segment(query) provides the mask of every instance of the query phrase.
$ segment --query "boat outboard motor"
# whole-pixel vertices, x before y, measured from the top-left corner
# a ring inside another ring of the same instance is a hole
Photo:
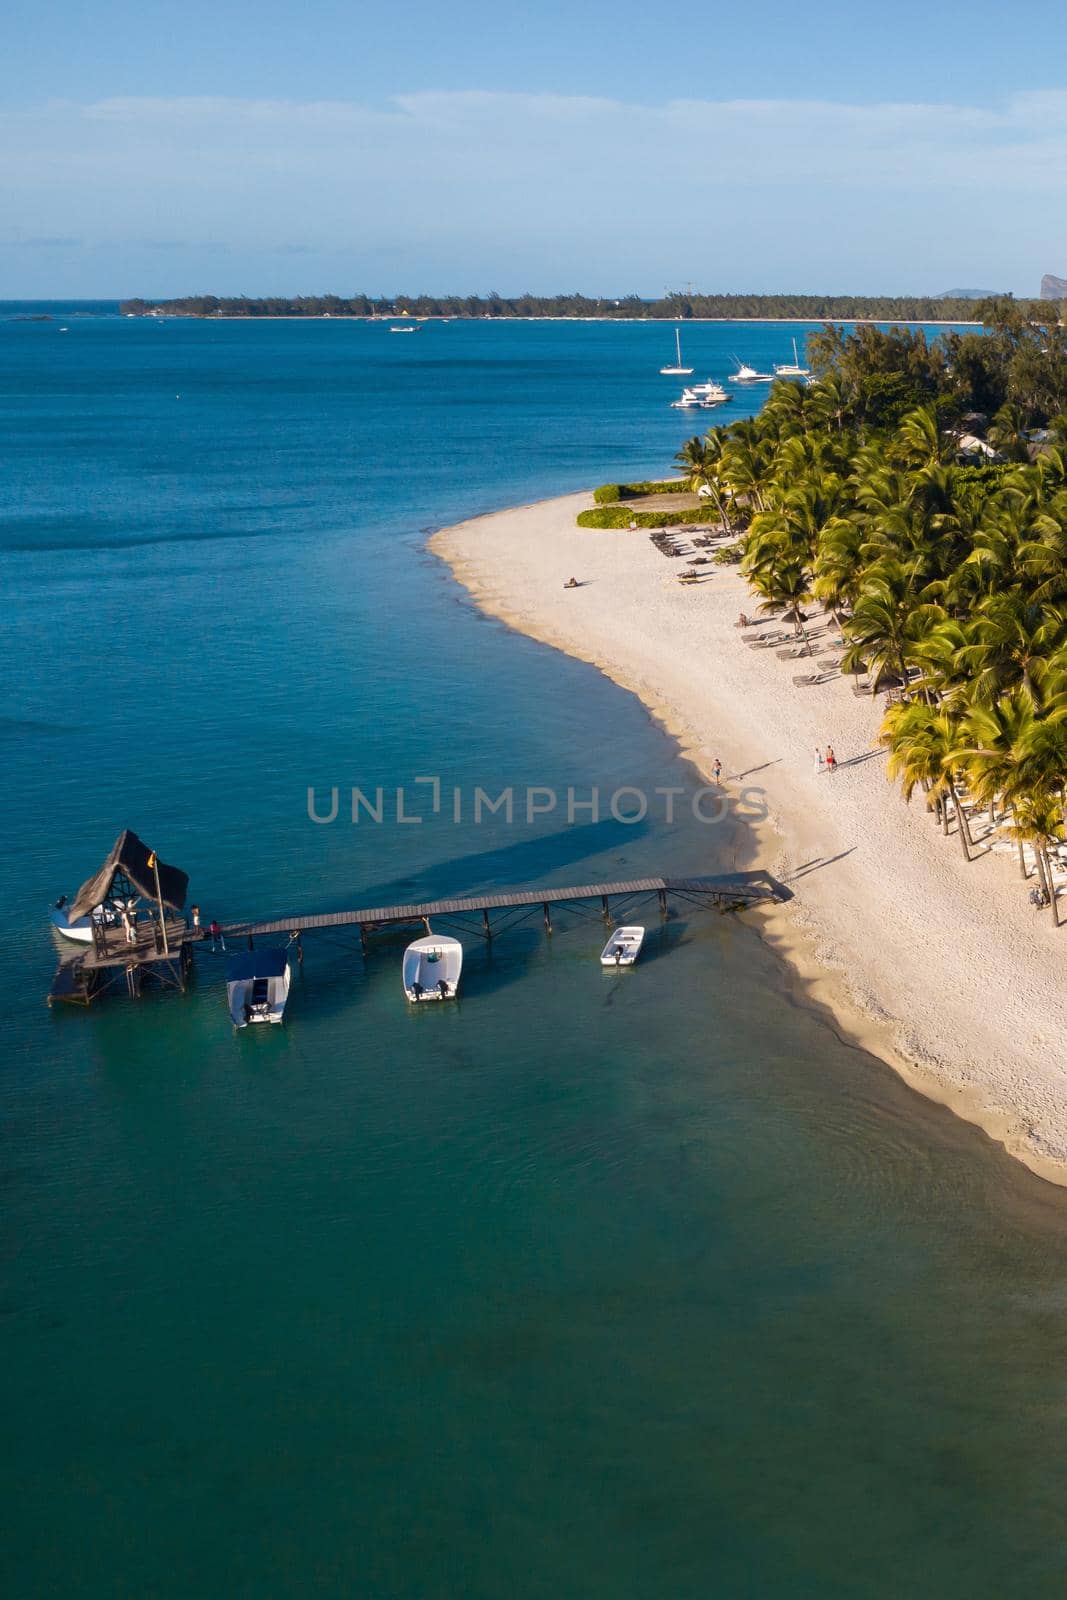
[[[63,909],[67,904],[68,897],[64,894],[59,897],[55,903],[54,909],[58,911]]]
[[[439,992],[442,998],[448,998],[449,988],[447,981],[443,979],[438,981],[437,986]]]
[[[421,983],[416,979],[412,985],[412,993],[416,1001],[420,1001],[424,991]]]

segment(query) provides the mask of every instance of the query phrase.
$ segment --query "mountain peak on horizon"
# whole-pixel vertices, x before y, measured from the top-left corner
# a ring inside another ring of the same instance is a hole
[[[1046,274],[1042,277],[1040,289],[1040,298],[1057,300],[1067,298],[1067,279],[1050,274]]]

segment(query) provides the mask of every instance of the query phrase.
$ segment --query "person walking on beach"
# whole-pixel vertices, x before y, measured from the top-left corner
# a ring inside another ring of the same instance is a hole
[[[823,757],[820,749],[816,746],[815,751],[815,761],[814,772],[816,776],[821,775],[823,768]]]
[[[722,764],[720,759],[716,757],[714,762],[712,771],[713,779],[716,784],[720,784],[723,769]]]
[[[832,746],[828,745],[826,753],[826,764],[828,772],[832,775],[836,771],[837,761]]]

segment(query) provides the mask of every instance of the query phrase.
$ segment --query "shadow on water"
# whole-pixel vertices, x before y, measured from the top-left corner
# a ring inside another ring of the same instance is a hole
[[[648,821],[626,824],[607,819],[593,823],[574,825],[539,837],[443,860],[412,876],[387,880],[333,896],[330,909],[343,910],[357,905],[370,908],[449,897],[476,896],[479,892],[536,886],[568,886],[573,880],[571,866],[622,846],[631,847],[651,833]]]

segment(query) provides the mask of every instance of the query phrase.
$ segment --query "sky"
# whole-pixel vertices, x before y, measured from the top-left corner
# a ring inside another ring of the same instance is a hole
[[[841,4],[706,4],[668,14],[632,0],[546,0],[535,10],[473,0],[292,4],[274,0],[96,0],[5,0],[0,76],[0,298],[238,293],[557,292],[654,295],[690,284],[707,291],[919,294],[969,287],[1036,294],[1042,272],[1067,275],[1067,86],[1058,7],[1036,0],[1020,15],[988,0]]]

